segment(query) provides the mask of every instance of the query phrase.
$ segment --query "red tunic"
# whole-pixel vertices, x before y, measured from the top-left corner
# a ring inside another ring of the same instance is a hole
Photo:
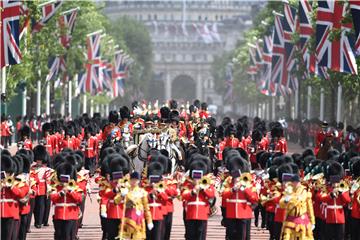
[[[349,191],[339,194],[337,198],[332,198],[330,195],[331,191],[332,193],[332,188],[328,188],[330,193],[322,194],[319,200],[327,204],[326,209],[325,218],[327,223],[344,224],[345,220],[344,207],[351,202]]]
[[[50,198],[54,206],[54,219],[57,220],[78,220],[79,218],[79,213],[80,209],[78,205],[82,202],[82,194],[81,192],[76,190],[69,192],[68,192],[63,196],[61,196],[59,192],[63,190],[63,186],[57,186],[57,191],[51,194],[50,193]]]
[[[2,187],[1,190],[1,196],[0,200],[1,206],[1,218],[10,218],[19,219],[19,204],[18,200],[25,197],[26,195],[29,191],[29,186],[25,185],[26,184],[21,185],[21,183],[17,182],[15,182],[13,186],[11,188],[9,187]]]

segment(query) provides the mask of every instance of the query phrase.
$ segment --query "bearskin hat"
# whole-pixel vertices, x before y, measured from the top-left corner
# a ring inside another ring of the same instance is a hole
[[[269,179],[272,180],[276,178],[278,178],[277,166],[272,166],[268,169]]]
[[[138,108],[139,106],[139,102],[137,101],[133,101],[131,105],[132,107],[132,109]]]
[[[126,106],[124,106],[120,108],[120,113],[121,119],[129,119],[130,117],[130,109]]]
[[[162,176],[164,173],[164,166],[159,162],[150,162],[149,166],[148,164],[147,173],[147,177],[149,177],[151,175],[157,175]]]
[[[45,146],[41,145],[37,145],[33,150],[34,155],[34,159],[35,161],[39,161],[39,160],[43,162],[41,163],[47,163],[49,159],[49,155],[47,151]]]
[[[47,132],[51,133],[52,131],[52,125],[49,123],[47,122],[43,124],[42,129],[43,133],[46,132]]]
[[[279,166],[277,170],[278,179],[281,183],[282,182],[282,178],[284,173],[294,174],[293,173],[293,169],[291,165],[289,164],[283,164]]]
[[[6,155],[11,156],[11,154],[8,149],[3,149],[1,150],[0,151],[0,156]]]
[[[116,153],[116,150],[112,147],[105,147],[101,149],[99,158],[101,162],[103,161],[105,157],[111,154]]]
[[[195,101],[194,99],[193,105],[198,109],[200,109],[201,105],[201,104],[200,100],[196,99]]]
[[[247,161],[241,157],[237,156],[231,156],[230,158],[229,156],[226,166],[229,171],[235,171],[239,170],[242,172],[240,173],[250,172],[250,167]]]
[[[191,156],[189,160],[189,168],[190,170],[191,163],[194,161],[201,161],[206,165],[206,169],[204,169],[204,174],[206,174],[210,172],[211,171],[211,167],[212,165],[211,160],[207,157],[199,153],[196,153],[192,155]],[[198,169],[201,170],[203,169]]]
[[[332,149],[328,151],[327,154],[327,159],[335,160],[339,160],[338,159],[340,155],[340,152],[336,149]]]
[[[135,172],[137,171],[133,172],[130,174],[130,179],[135,179],[140,180],[140,176],[139,172]]]
[[[275,123],[272,129],[271,130],[271,136],[274,138],[279,138],[283,136],[283,128],[280,123]]]
[[[227,126],[224,133],[225,135],[225,137],[229,137],[230,135],[234,135],[236,134],[236,130],[234,126],[232,124],[228,126]]]
[[[224,127],[222,125],[218,125],[220,126],[217,126],[215,132],[216,138],[220,139],[224,138]]]
[[[129,173],[129,165],[128,161],[119,154],[111,154],[109,157],[110,161],[109,165],[111,173],[115,172],[122,171],[124,175],[128,173]]]
[[[169,106],[171,110],[176,110],[178,108],[178,104],[176,100],[173,99],[169,101]]]
[[[16,169],[15,168],[15,164],[11,156],[7,155],[2,155],[1,158],[1,171],[5,171],[5,172],[10,174],[14,173]]]
[[[165,174],[166,173],[170,173],[171,172],[171,168],[172,166],[169,158],[166,156],[162,154],[156,154],[152,156],[151,157],[150,161],[151,163],[153,162],[157,162],[161,163],[164,169]]]
[[[193,105],[190,105],[189,108],[189,112],[192,113],[196,112],[197,108]]]
[[[24,126],[20,129],[20,133],[21,137],[27,136],[28,137],[30,136],[31,130],[29,126]]]
[[[65,135],[72,136],[76,135],[75,134],[74,128],[70,125],[69,125],[65,127]]]
[[[269,163],[269,160],[272,156],[272,154],[268,152],[267,153],[266,151],[261,154],[260,153],[258,158],[258,154],[256,155],[257,163],[262,167],[260,168],[265,169],[272,164]]]
[[[169,119],[170,115],[170,111],[171,112],[169,108],[165,106],[164,106],[160,108],[161,119],[164,121],[170,120]]]
[[[324,173],[325,177],[327,181],[330,181],[331,176],[338,176],[340,179],[343,178],[344,174],[344,170],[341,164],[335,161],[330,160],[326,162],[330,163],[329,164],[326,168],[325,172]]]
[[[190,176],[192,176],[193,169],[194,170],[198,170],[203,171],[203,175],[207,174],[208,171],[207,170],[208,167],[207,166],[203,161],[197,159],[195,160],[194,160],[190,163],[189,168],[190,172]]]
[[[112,123],[117,124],[119,121],[119,116],[118,112],[113,110],[114,111],[110,111],[109,114],[108,119],[109,123]]]
[[[236,149],[227,147],[227,148],[224,149],[222,153],[223,159],[226,163],[228,159],[228,158],[232,156],[237,156],[241,157],[240,153]]]
[[[30,173],[31,165],[31,160],[30,156],[22,153],[18,153],[20,154],[16,154],[22,157],[23,168],[22,171],[24,173]]]
[[[324,120],[321,124],[321,127],[324,128],[328,127],[330,125],[325,121]]]
[[[22,156],[18,155],[14,155],[16,156],[12,156],[14,157],[12,158],[14,162],[16,167],[16,171],[15,175],[21,174],[23,171],[23,161]]]
[[[353,162],[350,169],[353,177],[353,179],[358,179],[356,178],[360,177],[360,157],[354,157],[350,160]]]
[[[262,139],[262,134],[260,130],[256,129],[252,132],[252,140],[256,142],[260,142]]]
[[[68,175],[71,177],[69,178],[75,180],[77,179],[77,175],[76,172],[75,167],[74,167],[70,164],[67,162],[66,162],[59,164],[56,168],[56,172],[59,182],[60,180],[61,175]]]
[[[208,107],[208,104],[206,102],[202,102],[201,105],[201,110],[202,110],[206,111]]]
[[[173,121],[178,122],[179,122],[180,118],[179,117],[179,112],[176,110],[174,110],[170,112],[170,119],[173,123]]]
[[[249,160],[249,155],[246,151],[246,150],[243,149],[238,147],[239,148],[235,148],[240,154],[240,156],[246,160]]]

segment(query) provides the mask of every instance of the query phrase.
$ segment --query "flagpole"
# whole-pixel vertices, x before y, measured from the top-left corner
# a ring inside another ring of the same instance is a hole
[[[72,113],[72,86],[73,80],[69,81],[68,82],[68,116],[71,117]],[[74,79],[77,79],[77,74],[75,74]]]
[[[67,15],[67,14],[75,11],[80,10],[80,7],[76,7],[76,8],[71,9],[67,11],[62,12],[60,15],[63,15],[61,16],[66,15]]]
[[[1,71],[2,71],[1,78],[1,93],[4,94],[6,93],[6,67],[3,67]]]
[[[341,112],[342,105],[341,107],[342,101],[342,86],[339,81],[338,85],[337,100],[337,114],[336,121],[339,122],[341,121],[341,113],[342,111]]]
[[[319,118],[322,122],[324,119],[324,88],[321,88],[320,93],[320,116]]]
[[[46,106],[46,113],[47,117],[50,116],[50,81],[47,81],[46,86],[46,104],[45,102]]]
[[[294,119],[297,119],[299,116],[298,117],[299,113],[299,89],[296,89],[295,92],[294,110]]]
[[[307,101],[307,119],[310,120],[311,118],[311,100],[312,90],[311,86],[308,86],[308,90]]]
[[[37,83],[37,105],[36,110],[37,116],[40,116],[41,114],[41,80],[38,80]],[[41,73],[40,74],[40,69],[39,72],[39,77]]]
[[[275,121],[276,119],[276,111],[275,113],[276,109],[276,105],[275,107],[276,103],[276,96],[273,96],[272,99],[272,120]]]
[[[94,103],[93,99],[91,99],[90,102],[90,118],[92,118],[94,111],[94,105],[93,107]]]
[[[87,113],[87,97],[85,93],[83,96],[83,112],[82,110],[83,114],[86,113]]]
[[[54,3],[57,1],[55,0],[50,0],[52,1],[48,1],[38,5],[39,9],[40,8],[44,6],[49,4]]]
[[[22,116],[25,116],[27,111],[26,105],[27,103],[26,94],[27,96],[27,90],[25,85],[24,90],[22,94]]]

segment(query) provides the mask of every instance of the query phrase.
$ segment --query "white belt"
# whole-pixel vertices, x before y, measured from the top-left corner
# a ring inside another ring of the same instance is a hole
[[[66,207],[77,206],[77,204],[73,203],[59,203],[54,205],[56,206],[54,207]]]
[[[86,150],[92,150],[94,148],[86,148]]]
[[[232,203],[245,203],[249,205],[251,205],[251,203],[245,200],[241,199],[228,199],[225,201]]]
[[[159,207],[162,205],[158,203],[151,203],[150,202],[149,207]]]
[[[51,147],[51,145],[45,145],[45,147]]]
[[[199,201],[195,201],[193,202],[188,202],[188,205],[206,205],[206,203],[204,202]]]
[[[46,180],[39,180],[39,182],[46,182]]]
[[[329,205],[325,208],[330,209],[342,209],[343,207],[344,206],[334,205]]]
[[[16,203],[17,201],[13,199],[0,199],[0,202],[12,202]]]
[[[114,200],[110,200],[107,202],[111,203],[115,203]],[[122,201],[121,199],[120,203],[124,203],[123,199]]]

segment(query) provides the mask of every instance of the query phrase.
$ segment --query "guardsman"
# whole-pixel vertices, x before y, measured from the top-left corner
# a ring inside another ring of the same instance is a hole
[[[252,140],[251,144],[247,146],[247,153],[248,153],[250,157],[251,169],[253,169],[253,170],[258,168],[258,164],[256,161],[256,155],[259,151],[264,150],[266,150],[266,147],[265,142],[262,141],[263,137],[262,133],[260,130],[256,129],[252,132]]]
[[[229,147],[230,148],[238,148],[240,143],[239,139],[235,138],[236,130],[233,125],[229,125],[225,130],[225,139],[221,142],[220,142],[219,146],[218,159],[221,160],[223,159],[222,152],[223,152],[225,148]]]
[[[284,137],[284,133],[283,128],[280,123],[276,122],[271,130],[271,141],[269,145],[269,152],[279,152],[285,154],[286,154],[288,149],[286,140]]]
[[[168,196],[166,192],[166,187],[164,181],[162,180],[162,176],[164,172],[164,167],[160,162],[156,162],[152,161],[148,166],[147,171],[147,178],[144,182],[144,187],[148,194],[148,201],[152,219],[154,226],[153,230],[148,229],[146,235],[146,239],[153,240],[163,240],[164,216],[167,214],[166,203],[168,199]]]
[[[96,165],[97,147],[97,138],[95,135],[95,131],[93,127],[90,123],[85,129],[85,134],[83,142],[84,142],[83,151],[85,159],[85,169],[89,170],[91,176],[94,174]]]
[[[75,135],[74,130],[72,127],[73,126],[67,126],[65,129],[65,136],[60,143],[60,151],[61,151],[66,148],[73,150],[75,149],[75,144],[76,146],[74,139],[71,137]]]
[[[118,125],[121,130],[122,135],[123,134],[125,130],[126,127],[127,129],[127,131],[130,132],[131,136],[133,133],[133,125],[130,120],[130,111],[128,107],[126,106],[124,106],[120,108],[120,112],[121,120]]]
[[[2,115],[1,118],[0,130],[1,144],[3,146],[6,148],[8,147],[8,138],[11,134],[10,128],[8,124],[7,119],[5,115]]]
[[[208,106],[206,102],[202,102],[204,103],[201,103],[201,108],[199,112],[199,117],[202,119],[208,119],[206,118],[210,117],[210,115],[208,111]]]
[[[184,182],[182,187],[181,196],[184,202],[185,216],[185,240],[199,240],[206,239],[207,223],[210,212],[210,199],[215,198],[215,189],[211,177],[208,173],[208,168],[206,164],[200,159],[194,158],[190,164],[189,168],[190,170],[190,178]]]
[[[54,240],[68,240],[75,239],[76,236],[77,224],[80,214],[80,210],[79,206],[82,200],[82,190],[78,186],[76,182],[77,178],[76,169],[69,163],[65,162],[58,165],[56,169],[57,182],[51,192],[50,197],[54,207],[54,214],[53,219],[55,231],[54,236]]]
[[[37,228],[41,228],[43,223],[47,223],[47,219],[45,219],[45,207],[47,199],[47,193],[48,189],[47,184],[48,179],[47,179],[49,172],[51,169],[47,167],[48,159],[49,161],[49,156],[46,150],[46,147],[42,145],[38,145],[33,149],[34,155],[34,164],[32,167],[32,171],[34,172],[34,176],[36,183],[36,193],[34,210],[35,226]]]
[[[329,124],[325,121],[321,123],[321,129],[316,133],[315,142],[315,146],[314,150],[315,156],[316,156],[323,143],[325,139],[328,134],[328,130]]]
[[[325,172],[325,177],[328,183],[327,191],[322,194],[319,201],[326,203],[326,214],[325,212],[326,220],[326,239],[333,240],[344,239],[345,235],[345,218],[344,209],[351,201],[349,193],[349,186],[342,180],[344,176],[344,170],[341,164],[337,162],[330,162]]]
[[[78,228],[82,228],[83,224],[82,224],[84,213],[85,208],[86,196],[89,195],[90,199],[91,202],[91,195],[90,197],[91,192],[90,181],[90,177],[89,170],[84,169],[84,163],[85,159],[84,158],[84,154],[79,150],[75,152],[74,157],[78,158],[78,163],[76,167],[77,173],[77,183],[78,187],[83,191],[82,201],[80,205],[81,216],[78,223]]]
[[[29,127],[25,125],[20,130],[20,134],[19,132],[20,137],[20,141],[17,144],[19,149],[21,149],[23,148],[27,150],[32,150],[33,147],[32,142],[30,138],[31,131],[30,127]]]
[[[250,223],[253,215],[251,205],[258,203],[258,194],[252,184],[252,177],[250,173],[250,167],[247,162],[240,157],[236,156],[228,158],[230,175],[224,182],[224,189],[222,193],[222,197],[225,202],[227,225],[227,236],[229,240],[244,240],[250,238]]]
[[[52,136],[52,127],[50,123],[44,123],[42,127],[43,139],[39,141],[45,146],[48,153],[50,157],[53,157],[55,155],[56,151],[56,138],[53,134]]]
[[[15,222],[19,221],[20,217],[19,200],[23,198],[28,194],[29,190],[29,186],[20,181],[16,180],[15,175],[16,177],[18,164],[16,164],[12,157],[4,152],[2,152],[1,157],[1,196],[0,200],[1,206],[1,239],[11,240],[12,239],[17,239],[17,232],[18,230]]]
[[[360,234],[360,227],[359,229],[360,223],[360,158],[358,157],[357,157],[351,168],[352,168],[352,172],[353,182],[352,186],[350,190],[352,196],[351,223],[351,240],[355,240],[359,238]]]

